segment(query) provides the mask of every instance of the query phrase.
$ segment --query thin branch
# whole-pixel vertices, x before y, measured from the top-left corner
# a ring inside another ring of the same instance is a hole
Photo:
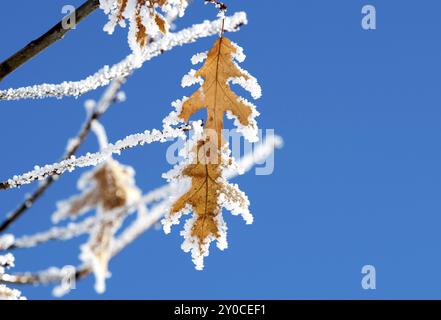
[[[224,13],[226,12],[228,8],[226,4],[220,1],[216,0],[204,0],[205,4],[211,3],[212,4],[219,10]]]
[[[0,90],[0,100],[11,100],[54,97],[59,98],[67,96],[77,97],[100,87],[108,85],[114,79],[120,77],[125,77],[135,69],[140,67],[139,63],[134,61],[132,53],[120,62],[111,67],[105,66],[94,74],[82,80],[78,81],[65,82],[58,84],[42,84],[25,87]],[[205,21],[182,30],[176,33],[171,33],[148,45],[143,53],[142,62],[146,62],[157,56],[178,46],[195,42],[198,38],[208,37],[217,34],[222,28],[222,21],[225,20],[224,27],[225,31],[233,32],[238,30],[241,26],[247,23],[246,13],[242,12],[238,12],[231,16],[213,21]]]
[[[77,135],[74,139],[71,139],[62,158],[62,160],[66,160],[73,156],[78,150],[91,130],[92,123],[100,118],[115,101],[118,93],[122,85],[125,81],[125,78],[118,78],[111,83],[103,95]],[[35,191],[31,195],[27,196],[23,202],[12,212],[8,216],[0,225],[0,233],[4,232],[7,228],[28,210],[45,192],[56,180],[57,175],[49,177],[43,181]]]
[[[63,21],[60,21],[48,31],[37,39],[34,40],[0,64],[0,81],[2,81],[5,77],[53,44],[64,37],[67,32],[71,30],[71,29],[63,27]],[[84,3],[75,11],[76,23],[80,22],[99,7],[99,0],[89,0]]]
[[[70,223],[64,227],[54,227],[46,231],[2,242],[2,238],[0,235],[0,244],[5,242],[4,246],[0,245],[0,250],[9,250],[26,248],[30,248],[49,241],[56,240],[68,240],[86,233],[98,222],[98,218],[94,217],[89,217],[78,223]],[[254,150],[248,153],[237,161],[237,168],[233,167],[224,174],[227,179],[231,179],[251,169],[257,164],[268,158],[272,154],[276,148],[280,148],[283,144],[282,139],[278,136],[268,136],[263,142],[255,146]],[[177,192],[177,185],[169,183],[147,193],[138,201],[131,205],[121,209],[105,217],[104,220],[111,220],[120,215],[135,212],[137,208],[160,202],[168,199]]]
[[[155,129],[141,133],[133,134],[126,137],[118,141],[114,144],[110,144],[105,148],[98,152],[94,153],[88,153],[85,155],[77,158],[73,156],[63,161],[42,167],[38,167],[33,170],[0,183],[0,190],[4,190],[18,187],[32,182],[38,180],[42,180],[51,176],[59,176],[68,170],[70,172],[79,167],[95,166],[105,161],[114,154],[119,154],[124,150],[133,148],[140,145],[149,144],[155,142],[164,142],[169,139],[172,139],[185,136],[185,132],[189,131],[193,127],[190,125],[184,125],[178,128],[166,128],[162,131]]]
[[[111,254],[112,259],[126,247],[135,240],[142,234],[156,224],[163,215],[165,211],[165,207],[164,202],[153,207],[149,212],[149,214],[145,214],[139,215],[137,219],[131,223],[119,237],[115,241]],[[51,269],[34,273],[24,273],[11,275],[7,274],[0,275],[0,283],[21,284],[35,284],[33,285],[41,284],[58,283],[62,282],[65,276],[61,271],[63,269],[57,269],[61,272],[56,273]],[[88,265],[83,265],[76,267],[75,276],[76,280],[82,279],[92,273],[92,268]]]

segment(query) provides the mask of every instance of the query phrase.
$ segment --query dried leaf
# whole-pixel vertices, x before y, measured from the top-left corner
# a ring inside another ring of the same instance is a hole
[[[180,114],[180,118],[187,122],[194,113],[203,108],[207,108],[207,113],[206,128],[214,130],[218,136],[219,148],[222,145],[221,140],[224,114],[229,111],[236,116],[242,126],[248,126],[250,123],[250,117],[253,112],[252,107],[237,96],[230,88],[228,82],[232,78],[240,78],[249,79],[249,75],[239,68],[233,61],[234,55],[238,54],[237,47],[229,39],[222,37],[217,39],[213,47],[209,52],[203,67],[196,72],[195,77],[202,77],[204,80],[203,86],[190,96],[190,98],[183,103],[182,110]]]
[[[182,106],[177,105],[177,117],[187,123],[190,117],[200,109],[207,108],[207,118],[201,140],[196,141],[191,153],[195,159],[194,163],[188,164],[181,169],[180,175],[191,179],[190,189],[174,202],[168,215],[163,221],[165,230],[169,230],[169,226],[178,222],[178,218],[182,213],[193,210],[193,218],[187,221],[182,233],[185,239],[183,246],[184,251],[191,251],[197,269],[203,269],[203,257],[207,256],[210,242],[216,238],[220,249],[226,248],[226,226],[221,213],[223,207],[228,209],[234,214],[241,214],[248,223],[252,223],[252,217],[248,210],[249,201],[245,194],[239,190],[237,186],[229,184],[223,176],[223,171],[232,165],[232,159],[228,157],[227,146],[222,137],[223,121],[224,115],[237,118],[235,124],[244,128],[257,128],[254,118],[258,114],[254,107],[244,99],[240,98],[230,89],[229,82],[238,83],[251,92],[254,97],[260,95],[260,89],[256,80],[234,62],[234,59],[240,60],[243,56],[241,49],[225,37],[217,39],[212,49],[208,52],[204,65],[196,72],[192,71],[183,79],[183,86],[195,83],[202,82],[202,86],[187,99],[183,101]],[[199,61],[202,55],[198,55],[194,60]]]
[[[168,0],[137,0],[135,12],[135,21],[137,29],[136,34],[136,40],[140,47],[143,48],[146,46],[147,42],[149,36],[147,28],[143,21],[143,17],[142,12],[146,12],[149,16],[154,17],[154,22],[162,33],[166,33],[168,30],[167,22],[156,10],[157,7],[162,7],[168,4]],[[128,0],[118,0],[117,4],[117,8],[118,14],[117,21],[120,22],[126,19],[130,19],[130,17],[126,15],[125,11],[127,7]],[[182,0],[182,5],[186,4],[186,0]],[[146,9],[145,11],[141,10],[144,8]]]
[[[89,239],[81,248],[81,253],[80,257],[83,262],[91,265],[96,277],[96,290],[101,293],[105,287],[105,280],[107,276],[108,263],[111,257],[111,247],[115,233],[119,229],[127,214],[124,208],[135,202],[140,198],[141,194],[140,190],[135,186],[133,177],[135,172],[129,167],[124,166],[113,160],[108,160],[107,162],[84,175],[79,182],[79,186],[83,191],[80,195],[73,197],[69,200],[58,203],[58,209],[53,216],[54,223],[66,218],[75,218],[84,213],[92,209],[96,209],[97,223],[91,231]],[[119,209],[122,213],[113,214]]]
[[[160,15],[156,13],[155,16],[155,21],[157,25],[162,33],[166,33],[167,31],[167,23],[164,18],[160,16]]]

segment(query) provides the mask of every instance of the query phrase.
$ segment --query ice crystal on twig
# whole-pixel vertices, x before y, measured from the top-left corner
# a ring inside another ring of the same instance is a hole
[[[169,29],[169,20],[166,16],[170,17],[183,16],[185,10],[187,6],[187,0],[100,0],[100,6],[109,17],[109,22],[105,25],[104,30],[112,35],[118,23],[122,27],[126,27],[126,20],[129,20],[129,27],[128,42],[135,56],[140,56],[143,50],[146,46],[149,38],[154,38],[161,34],[167,33]],[[163,14],[158,11],[161,10]]]

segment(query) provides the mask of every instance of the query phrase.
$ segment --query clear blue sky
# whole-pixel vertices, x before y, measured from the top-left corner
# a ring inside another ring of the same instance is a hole
[[[265,95],[257,102],[261,115],[259,121],[261,128],[274,128],[285,139],[285,148],[277,153],[275,171],[271,176],[246,175],[236,180],[249,197],[256,223],[247,227],[241,219],[225,213],[229,229],[230,248],[222,253],[213,247],[203,272],[195,271],[189,255],[182,252],[178,226],[169,237],[159,230],[151,230],[110,263],[112,278],[108,280],[108,291],[100,297],[94,292],[92,276],[81,283],[67,298],[174,298],[178,299],[211,298],[441,298],[441,148],[441,26],[439,1],[327,1],[272,1],[229,1],[231,11],[247,10],[250,24],[230,38],[245,48],[248,57],[243,66],[259,79]],[[63,151],[67,137],[75,135],[84,117],[83,102],[89,98],[98,98],[102,89],[77,99],[1,102],[0,109],[0,175],[2,179],[57,159]],[[162,119],[171,110],[170,102],[192,91],[180,88],[180,78],[192,67],[189,59],[194,53],[207,50],[213,42],[211,38],[174,50],[147,64],[135,73],[125,87],[128,101],[111,109],[103,118],[111,142],[131,133],[159,127]],[[0,88],[83,78],[105,64],[112,64],[127,55],[126,30],[119,29],[113,37],[101,32],[106,19],[102,12],[95,12],[72,33],[1,83]],[[22,4],[6,0],[2,5],[0,60],[7,57],[61,18],[61,1],[47,0],[42,2],[26,1]],[[77,192],[75,184],[82,169],[65,176],[10,230],[19,235],[47,229],[56,201]],[[73,241],[53,243],[35,249],[16,252],[16,271],[44,269],[49,266],[78,263],[78,246],[87,239],[83,237]],[[138,184],[146,191],[162,184],[161,173],[169,169],[165,156],[166,144],[127,151],[117,160],[136,167]],[[215,17],[215,10],[196,1],[178,23],[178,28]],[[0,193],[0,214],[3,218],[36,184]],[[377,30],[367,32],[360,27],[361,9],[364,4],[375,4],[378,13]],[[377,272],[377,290],[367,292],[361,288],[361,267],[367,264],[375,265]],[[31,298],[50,298],[51,287],[22,287],[24,294]],[[96,141],[92,136],[79,153],[96,150]]]

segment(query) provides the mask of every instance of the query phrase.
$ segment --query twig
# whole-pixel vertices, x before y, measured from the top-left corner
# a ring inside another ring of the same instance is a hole
[[[117,95],[122,85],[125,81],[125,78],[119,78],[114,80],[103,95],[77,135],[68,146],[62,160],[66,160],[73,156],[84,141],[91,129],[92,123],[97,120],[106,112],[110,105],[114,103]],[[7,228],[21,216],[23,215],[25,211],[31,207],[45,192],[53,183],[56,179],[57,175],[49,177],[43,181],[35,191],[31,195],[27,196],[23,202],[11,213],[8,216],[0,225],[0,233],[4,232]]]
[[[157,142],[164,142],[168,139],[172,139],[181,137],[193,127],[190,125],[184,125],[178,128],[166,128],[162,131],[155,129],[151,131],[147,130],[142,133],[138,133],[127,136],[114,144],[110,144],[105,148],[98,152],[92,153],[88,153],[85,155],[77,158],[73,156],[63,161],[42,167],[38,167],[33,170],[0,183],[0,190],[4,190],[18,187],[32,182],[38,180],[42,180],[51,176],[59,176],[67,171],[72,171],[79,167],[83,167],[94,166],[105,161],[114,154],[119,154],[124,150],[133,148],[137,146]]]
[[[142,234],[153,226],[163,215],[165,211],[165,207],[164,203],[158,204],[150,210],[149,214],[141,215],[127,227],[123,233],[115,240],[115,244],[111,253],[112,258],[119,254],[122,250],[135,240]],[[21,284],[19,285],[28,284],[38,285],[36,284],[60,283],[66,277],[61,273],[55,275],[49,271],[40,271],[42,272],[16,274],[10,275],[6,274],[0,275],[0,283]],[[90,265],[82,265],[77,267],[76,266],[75,277],[76,281],[89,275],[93,271]]]
[[[133,61],[133,55],[130,55],[118,63],[110,67],[106,66],[83,80],[66,82],[55,84],[42,84],[25,87],[0,90],[0,100],[4,100],[35,99],[53,97],[60,98],[68,96],[77,97],[100,87],[108,85],[112,80],[119,77],[123,77],[129,74],[135,69],[140,66]],[[222,28],[222,20],[218,20],[212,21],[205,21],[182,30],[178,32],[169,34],[150,44],[145,50],[142,59],[144,63],[178,46],[195,42],[197,39],[214,35],[218,33]],[[231,32],[236,31],[243,25],[247,23],[246,13],[242,12],[238,12],[231,16],[225,18],[224,25],[224,29]]]
[[[59,40],[63,38],[70,29],[68,28],[63,28],[63,22],[60,21],[48,31],[37,39],[34,40],[0,64],[0,81],[19,67],[27,62],[44,50]],[[99,7],[99,0],[88,0],[75,11],[76,23],[82,22],[81,21]]]

